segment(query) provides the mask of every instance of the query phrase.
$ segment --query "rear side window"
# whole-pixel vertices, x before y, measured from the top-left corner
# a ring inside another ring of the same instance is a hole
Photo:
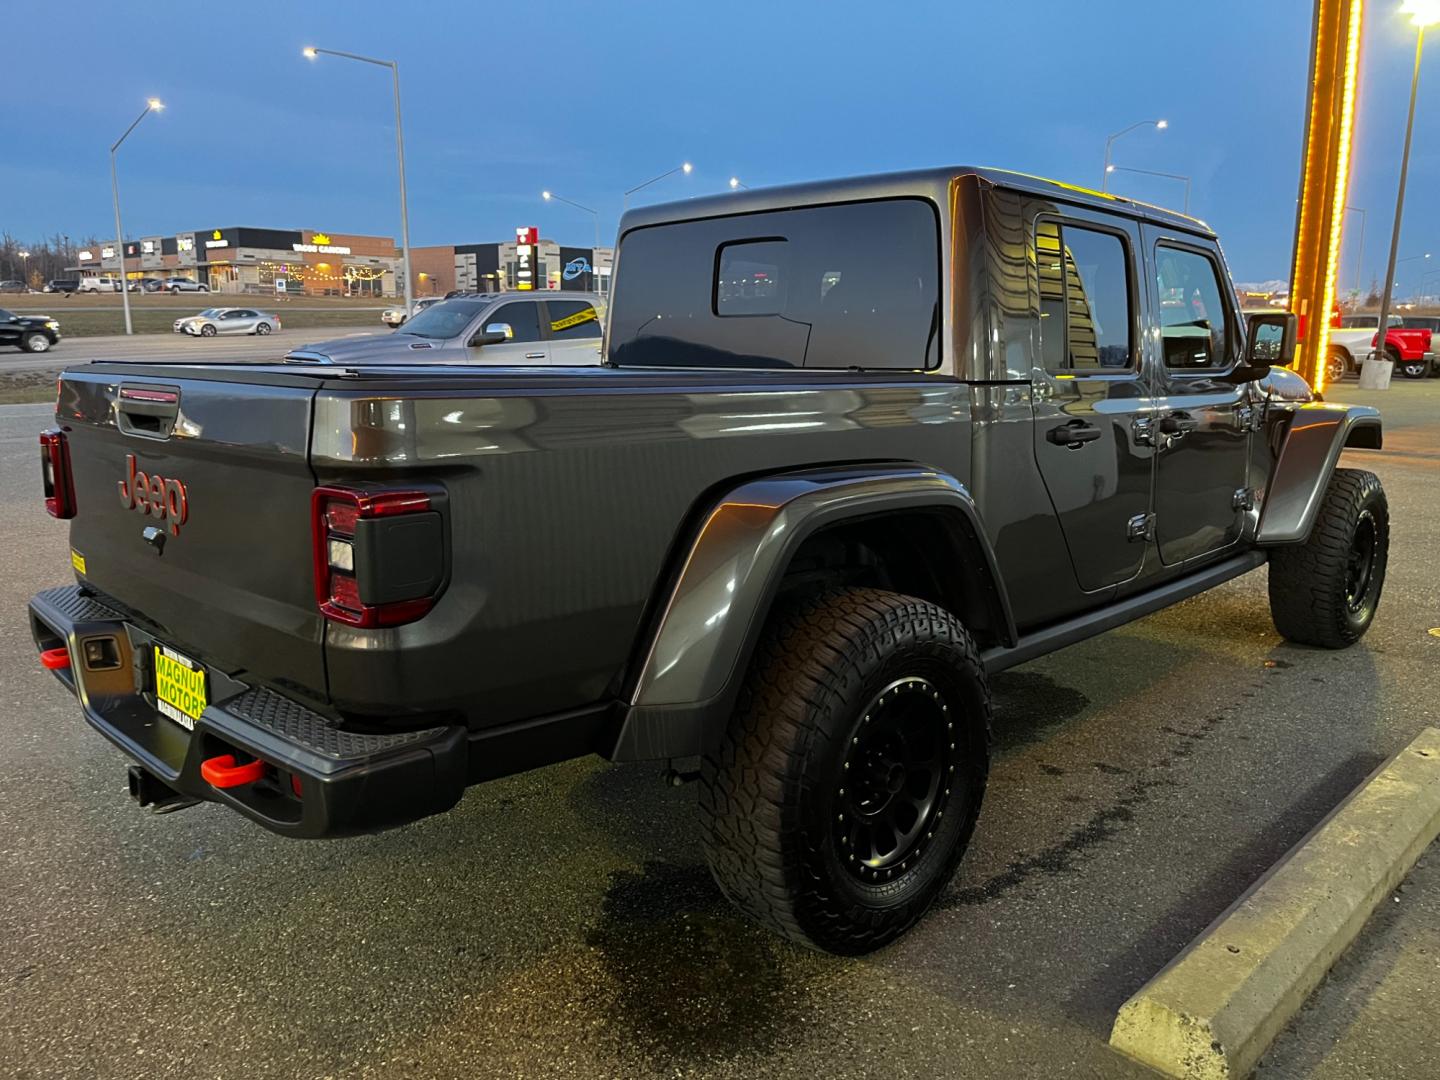
[[[539,321],[539,303],[532,301],[506,303],[486,317],[486,326],[501,323],[511,325],[513,335],[510,340],[517,343],[541,341]]]
[[[939,365],[939,247],[936,211],[922,199],[900,199],[826,206],[654,226],[633,231],[622,240],[623,272],[618,275],[610,316],[610,362],[625,366],[788,367],[926,370]]]
[[[589,302],[547,300],[550,337],[555,340],[568,340],[601,337],[601,330],[596,309]]]
[[[1130,281],[1128,251],[1122,238],[1117,234],[1051,221],[1039,221],[1036,227],[1036,252],[1041,322],[1041,353],[1045,369],[1051,372],[1125,370],[1132,366]]]
[[[1196,251],[1157,244],[1156,263],[1163,354],[1167,368],[1178,371],[1219,369],[1228,366],[1228,319],[1218,267],[1209,257]]]

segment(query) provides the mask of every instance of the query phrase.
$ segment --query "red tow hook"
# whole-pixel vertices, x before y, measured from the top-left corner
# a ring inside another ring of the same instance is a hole
[[[255,782],[263,777],[265,770],[265,763],[259,759],[242,765],[236,765],[234,754],[225,754],[202,761],[200,768],[202,778],[211,785],[217,788],[231,788]]]
[[[45,668],[51,670],[67,669],[72,665],[67,647],[62,646],[41,651],[39,655],[41,665]]]

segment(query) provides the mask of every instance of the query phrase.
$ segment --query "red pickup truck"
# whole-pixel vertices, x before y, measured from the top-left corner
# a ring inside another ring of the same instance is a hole
[[[1335,382],[1347,375],[1358,373],[1360,363],[1376,348],[1378,336],[1378,317],[1374,314],[1345,316],[1340,329],[1332,330],[1329,336],[1327,382]],[[1400,324],[1398,317],[1393,317],[1386,336],[1386,356],[1395,363],[1397,372],[1408,378],[1422,378],[1430,371],[1435,359],[1432,347],[1432,333],[1430,329]]]

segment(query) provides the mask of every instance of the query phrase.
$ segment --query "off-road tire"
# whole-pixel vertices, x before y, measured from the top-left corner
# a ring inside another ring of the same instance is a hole
[[[860,955],[888,944],[915,924],[950,881],[972,835],[987,779],[991,711],[989,689],[974,641],[954,615],[930,602],[882,590],[854,588],[823,592],[777,608],[754,655],[735,713],[718,744],[703,756],[699,799],[705,855],[713,876],[727,897],[757,922],[795,942],[837,954]],[[844,785],[862,770],[846,755],[884,732],[888,716],[898,726],[905,716],[877,708],[888,688],[913,695],[921,683],[920,700],[907,708],[939,709],[936,773],[945,792],[928,812],[908,863],[881,872],[841,851],[850,841],[838,835],[850,807]],[[882,723],[868,728],[867,709]],[[867,873],[885,880],[859,880]]]
[[[1351,469],[1335,469],[1310,534],[1304,543],[1278,546],[1271,550],[1269,565],[1269,597],[1273,621],[1280,634],[1291,642],[1336,649],[1348,647],[1366,633],[1378,608],[1388,560],[1389,521],[1387,500],[1379,478],[1371,472]],[[1357,549],[1367,549],[1369,562],[1362,589],[1355,587]]]

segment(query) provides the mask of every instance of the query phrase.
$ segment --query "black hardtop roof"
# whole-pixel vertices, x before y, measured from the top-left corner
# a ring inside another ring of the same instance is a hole
[[[632,228],[698,218],[779,210],[797,206],[918,195],[932,198],[941,205],[952,179],[973,175],[994,186],[1105,211],[1120,212],[1135,218],[1212,237],[1214,232],[1202,220],[1154,205],[1073,184],[1017,172],[984,167],[958,165],[735,191],[630,209],[619,225],[621,234]]]

